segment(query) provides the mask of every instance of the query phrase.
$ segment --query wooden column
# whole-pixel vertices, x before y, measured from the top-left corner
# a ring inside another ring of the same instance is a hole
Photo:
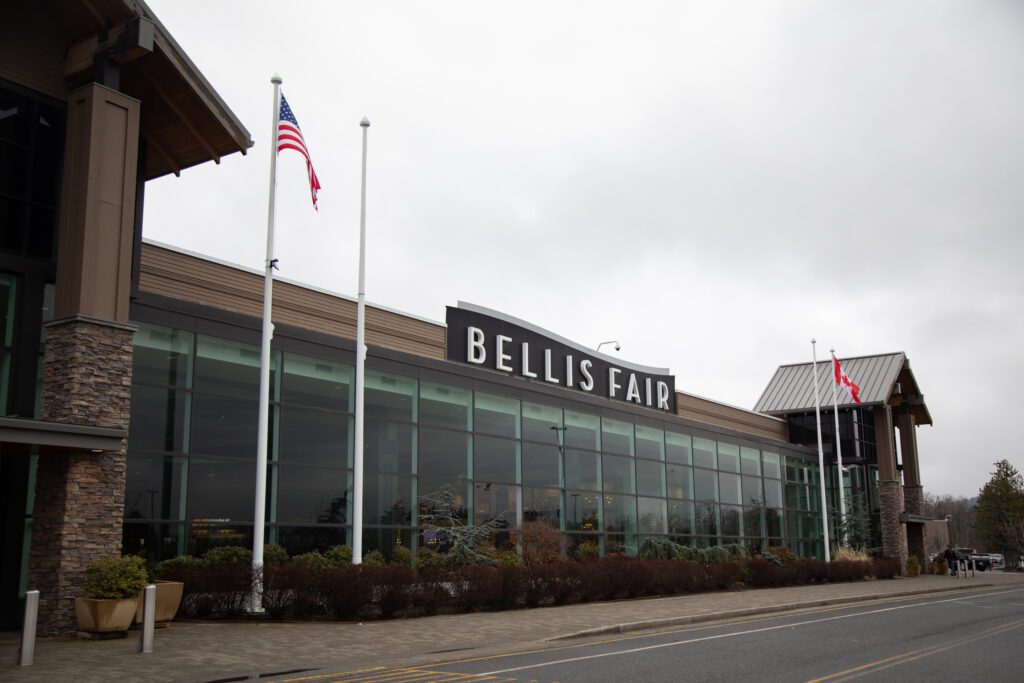
[[[903,508],[901,484],[896,466],[896,454],[894,444],[894,431],[891,410],[888,405],[873,408],[875,427],[875,439],[879,474],[878,491],[882,540],[882,552],[885,557],[899,560],[902,568],[905,564],[907,551],[904,529],[900,519]]]

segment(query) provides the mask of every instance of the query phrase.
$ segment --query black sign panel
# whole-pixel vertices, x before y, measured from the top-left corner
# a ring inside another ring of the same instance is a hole
[[[447,360],[501,372],[539,382],[614,400],[675,413],[675,377],[631,364],[617,364],[585,348],[523,323],[464,307],[447,307]]]

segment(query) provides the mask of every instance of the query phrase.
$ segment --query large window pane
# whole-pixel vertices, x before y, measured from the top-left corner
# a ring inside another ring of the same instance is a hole
[[[364,467],[369,472],[390,472],[409,475],[412,471],[412,456],[415,427],[408,424],[388,422],[374,419],[367,419],[365,424]]]
[[[717,446],[718,460],[718,468],[722,471],[737,473],[740,471],[739,452],[739,446],[732,444],[718,442]]]
[[[578,489],[599,490],[598,465],[598,454],[590,451],[567,450],[565,454],[565,465],[564,472],[566,488]]]
[[[142,323],[133,338],[133,384],[139,383],[185,387],[191,380],[191,365],[193,341],[193,334],[186,332]]]
[[[549,444],[559,444],[559,433],[562,428],[562,409],[552,407],[522,402],[522,439]]]
[[[601,495],[596,493],[568,490],[565,497],[566,513],[566,531],[584,531],[595,532],[600,530],[599,518],[601,505]]]
[[[560,450],[558,446],[536,444],[523,441],[522,446],[522,483],[527,486],[556,487],[561,486],[560,467]]]
[[[420,475],[417,479],[418,511],[421,528],[428,521],[423,518],[429,515],[436,515],[441,516],[443,511],[440,505],[448,496],[452,497],[450,503],[452,507],[451,511],[459,524],[465,524],[468,520],[468,504],[467,499],[468,481],[463,478],[447,479]],[[443,520],[438,520],[438,525]]]
[[[690,501],[668,500],[668,534],[675,536],[691,537],[694,533],[694,504]],[[685,543],[689,543],[688,537]]]
[[[640,495],[657,496],[665,497],[665,464],[659,461],[652,461],[637,459],[636,464],[637,491]]]
[[[711,440],[699,437],[693,437],[693,461],[695,465],[710,469],[717,469],[716,447],[715,442]]]
[[[737,504],[741,504],[743,500],[741,485],[741,479],[739,475],[732,474],[725,472],[719,472],[719,499],[722,503]]]
[[[432,428],[423,427],[419,428],[418,475],[452,480],[460,477],[468,479],[468,450],[470,434]]]
[[[742,476],[742,505],[764,505],[764,499],[761,488],[761,478],[754,476]]]
[[[130,451],[127,458],[127,471],[125,493],[125,520],[154,519],[175,520],[182,519],[181,499],[185,459],[159,455],[145,455]]]
[[[324,552],[337,545],[341,545],[348,542],[349,529],[333,526],[282,526],[277,528],[277,542],[287,550],[290,556],[294,556],[314,551]]]
[[[720,512],[720,528],[722,537],[730,537],[730,542],[737,537],[743,535],[742,516],[742,508],[736,506],[722,505]]]
[[[387,474],[378,474],[366,478],[364,485],[364,524],[378,525],[407,525],[411,523],[412,501],[412,477]]]
[[[615,453],[625,455],[634,455],[633,424],[607,418],[602,418],[601,422],[602,428],[602,450],[607,453]]]
[[[686,466],[669,463],[667,466],[667,496],[675,498],[683,498],[691,501],[694,497],[692,475],[693,469]]]
[[[299,463],[326,467],[343,468],[349,466],[349,432],[351,417],[347,415],[320,410],[290,406],[281,406],[280,435],[280,448],[277,460],[283,463]]]
[[[561,518],[561,491],[556,488],[533,488],[524,486],[522,490],[523,502],[523,521],[530,521],[543,520],[557,527]]]
[[[512,485],[487,484],[478,482],[474,486],[474,524],[481,524],[493,519],[501,519],[505,528],[518,527],[519,487]]]
[[[200,335],[198,339],[194,384],[195,390],[234,396],[245,399],[259,398],[260,357],[260,351],[258,347],[227,340]],[[271,378],[273,378],[277,354],[272,354],[272,365]]]
[[[129,439],[129,448],[173,452],[182,452],[185,448],[185,435],[188,412],[188,393],[184,391],[133,384],[131,392],[131,417]]]
[[[315,467],[280,465],[278,469],[277,521],[285,523],[323,523],[344,524],[348,519],[348,510],[350,497],[349,478],[346,470]]]
[[[743,446],[740,450],[741,454],[741,472],[745,475],[749,475],[760,476],[761,472],[761,462],[760,453],[758,449]]]
[[[473,456],[474,462],[473,477],[476,482],[491,483],[495,482],[516,483],[516,458],[517,442],[513,440],[480,435],[475,435],[474,440]]]
[[[666,501],[662,498],[648,498],[640,497],[637,499],[638,509],[638,531],[641,533],[650,533],[663,534],[667,533],[666,508]]]
[[[460,430],[468,430],[470,426],[470,403],[472,391],[465,389],[423,382],[420,388],[419,415],[419,424],[439,426]]]
[[[717,536],[718,530],[718,506],[712,503],[697,503],[695,506],[695,524],[696,532],[699,536],[708,537],[713,537]],[[714,543],[716,539],[712,538],[710,542]]]
[[[633,534],[637,533],[636,497],[629,495],[613,495],[605,494],[603,498],[604,524],[604,530],[608,532],[615,532]]]
[[[636,452],[636,457],[661,460],[664,460],[665,456],[664,431],[659,429],[652,428],[641,425],[635,426]]]
[[[188,469],[187,514],[194,523],[204,519],[211,524],[252,523],[254,510],[255,466],[254,460],[245,461],[209,458],[191,456]]]
[[[489,395],[475,392],[474,401],[474,413],[473,432],[482,433],[513,438],[519,438],[519,400]]]
[[[712,471],[695,468],[693,471],[694,487],[694,498],[699,501],[713,502],[717,502],[718,498],[718,492],[717,487],[718,481],[716,473]]]
[[[783,535],[783,511],[769,509],[765,511],[765,527],[767,536],[771,539],[781,539]],[[769,545],[777,545],[770,540],[769,540]]]
[[[254,460],[257,446],[258,414],[258,401],[232,397],[209,396],[196,393],[193,397],[193,406],[191,428],[191,452],[210,455],[226,455]]]
[[[691,436],[689,435],[668,431],[665,433],[666,453],[666,459],[670,462],[688,465],[692,464],[691,445]]]
[[[780,457],[778,453],[766,452],[762,452],[763,473],[764,477],[768,477],[780,479],[782,476],[780,461]]]
[[[771,508],[783,507],[782,494],[782,485],[780,481],[771,479],[765,479],[763,483],[765,496],[765,506]]]
[[[600,419],[596,416],[566,410],[565,415],[565,424],[564,437],[566,447],[593,450],[600,450]]]
[[[367,417],[394,421],[413,422],[413,401],[416,389],[416,383],[413,379],[376,372],[366,372],[364,402]]]
[[[314,358],[292,353],[285,353],[282,383],[281,401],[312,406],[322,409],[343,412],[351,412],[351,392],[354,385],[353,378],[353,369],[350,365]]]
[[[602,461],[603,490],[620,493],[635,493],[633,462],[631,458],[604,454]]]

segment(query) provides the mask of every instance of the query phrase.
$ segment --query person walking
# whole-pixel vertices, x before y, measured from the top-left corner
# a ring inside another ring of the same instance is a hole
[[[944,557],[948,564],[951,577],[952,576],[957,576],[957,555],[951,544],[947,544],[947,548],[944,552]]]

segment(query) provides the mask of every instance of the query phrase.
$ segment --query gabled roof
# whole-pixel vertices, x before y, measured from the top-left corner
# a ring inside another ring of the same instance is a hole
[[[932,424],[932,420],[904,352],[839,359],[843,368],[849,378],[860,387],[861,406],[908,404],[915,415],[918,424]],[[780,366],[757,402],[754,411],[776,416],[809,411],[815,408],[812,362]],[[831,358],[817,362],[818,384],[818,406],[828,410],[832,405],[832,375]],[[839,391],[837,395],[839,408],[856,406],[847,392]]]

